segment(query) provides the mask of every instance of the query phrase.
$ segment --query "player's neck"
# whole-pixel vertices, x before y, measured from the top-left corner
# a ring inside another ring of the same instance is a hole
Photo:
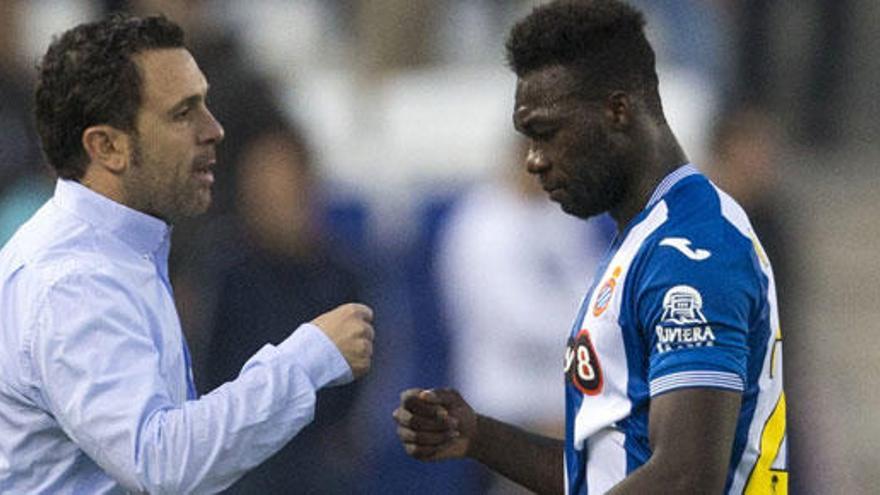
[[[670,173],[688,162],[687,157],[678,143],[675,137],[666,125],[663,125],[656,139],[651,141],[646,148],[644,155],[646,159],[635,167],[633,180],[630,185],[629,192],[619,208],[611,211],[611,215],[617,223],[618,231],[622,232],[633,218],[646,207],[649,200],[660,182]]]

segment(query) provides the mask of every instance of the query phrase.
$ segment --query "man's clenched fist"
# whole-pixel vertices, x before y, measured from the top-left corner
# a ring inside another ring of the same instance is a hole
[[[316,318],[312,323],[319,327],[331,340],[337,347],[348,363],[352,370],[354,378],[358,378],[362,376],[370,369],[373,350],[374,330],[372,324],[373,310],[364,304],[350,303],[340,306]]]

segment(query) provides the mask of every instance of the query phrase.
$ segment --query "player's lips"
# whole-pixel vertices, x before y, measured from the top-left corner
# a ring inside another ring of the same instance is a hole
[[[542,187],[547,194],[550,199],[556,202],[560,202],[565,194],[565,184],[558,181],[552,182],[546,182],[542,181]]]
[[[542,182],[542,187],[546,193],[551,194],[551,195],[556,191],[563,189],[563,185],[556,183],[548,183]]]
[[[548,192],[550,200],[561,203],[564,198],[565,193],[564,189],[560,187],[552,190]]]

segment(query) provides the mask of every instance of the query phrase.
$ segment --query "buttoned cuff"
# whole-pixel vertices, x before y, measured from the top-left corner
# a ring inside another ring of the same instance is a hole
[[[304,371],[317,389],[330,385],[331,386],[346,384],[353,380],[352,370],[343,356],[326,334],[312,323],[304,323],[277,347],[280,352],[291,357],[292,361]]]

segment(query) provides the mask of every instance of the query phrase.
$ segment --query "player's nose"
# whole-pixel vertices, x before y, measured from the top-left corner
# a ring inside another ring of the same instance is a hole
[[[549,167],[549,163],[546,158],[543,152],[534,146],[530,146],[525,160],[527,172],[534,174],[539,174],[546,171]]]

